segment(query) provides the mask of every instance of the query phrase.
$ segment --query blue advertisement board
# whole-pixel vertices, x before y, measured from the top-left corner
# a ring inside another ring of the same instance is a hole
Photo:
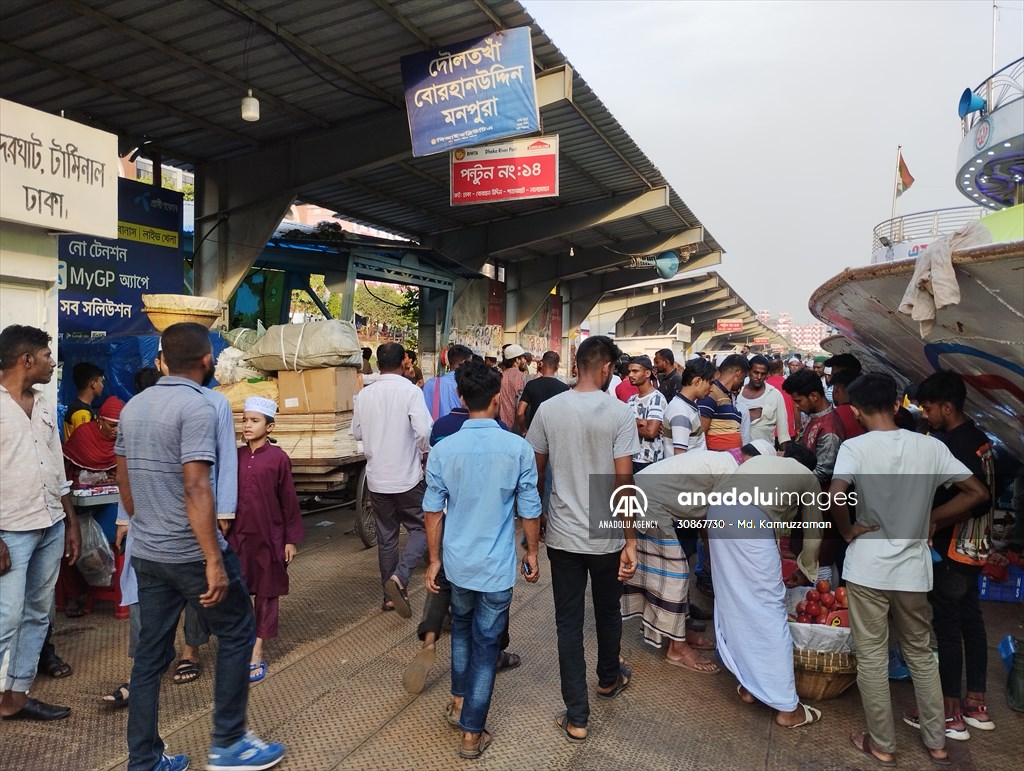
[[[404,57],[400,61],[414,156],[424,156],[516,135],[539,131],[540,127],[536,93],[530,28],[523,27],[496,32],[487,36]]]
[[[60,336],[97,333],[153,333],[153,328],[145,314],[141,313],[143,294],[160,293],[180,294],[183,290],[184,272],[181,239],[183,197],[181,193],[126,179],[118,179],[118,239],[107,239],[75,234],[58,236],[58,328]]]

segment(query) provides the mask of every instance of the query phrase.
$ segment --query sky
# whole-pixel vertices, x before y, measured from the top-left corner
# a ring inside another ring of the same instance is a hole
[[[896,215],[970,204],[954,189],[956,153],[962,136],[956,107],[963,89],[976,86],[992,74],[993,13],[991,0],[760,2],[676,0],[523,0],[524,6],[726,252],[718,271],[755,310],[789,311],[797,324],[813,320],[806,306],[812,291],[845,267],[870,263],[873,227],[890,218],[898,145],[916,183],[897,200]],[[1024,0],[997,0],[996,70],[1024,55]]]

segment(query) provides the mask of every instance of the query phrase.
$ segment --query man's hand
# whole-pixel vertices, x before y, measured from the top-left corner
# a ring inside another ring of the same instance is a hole
[[[218,527],[223,536],[226,537],[230,531],[234,520],[224,519],[218,519],[217,521]]]
[[[284,556],[285,564],[288,565],[293,561],[297,553],[297,549],[295,544],[285,544],[284,551]]]
[[[9,551],[4,541],[0,538],[0,576],[5,574],[11,569],[11,563]]]
[[[637,566],[636,546],[634,541],[628,541],[622,550],[620,556],[620,565],[618,573],[618,580],[622,582],[628,581],[635,573]]]
[[[65,550],[64,555],[67,557],[69,566],[74,565],[80,555],[81,543],[81,536],[79,524],[76,518],[66,522],[65,533]]]
[[[531,571],[528,573],[520,567],[527,582],[536,583],[539,578],[539,565],[538,556],[535,552],[534,554],[527,553],[524,557],[524,561]]]
[[[813,586],[810,580],[803,574],[801,570],[797,569],[790,576],[784,580],[784,585],[788,588],[794,588],[804,586]]]
[[[850,529],[845,535],[845,540],[849,543],[864,534],[877,531],[880,529],[880,525],[865,525],[858,522],[853,524]]]
[[[123,553],[123,543],[128,531],[128,524],[119,524],[116,529],[115,546],[118,552]]]
[[[207,591],[199,597],[200,604],[204,607],[213,607],[220,603],[226,596],[228,588],[228,580],[222,559],[206,560],[206,576],[208,587]]]
[[[436,582],[436,579],[441,568],[442,563],[439,561],[431,561],[426,570],[424,578],[426,587],[428,591],[435,594],[439,593],[440,589]]]

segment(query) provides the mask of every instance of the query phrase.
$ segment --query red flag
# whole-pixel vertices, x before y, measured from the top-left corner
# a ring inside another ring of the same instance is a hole
[[[898,155],[898,165],[896,177],[896,197],[898,197],[913,185],[915,181],[908,168],[900,152]]]

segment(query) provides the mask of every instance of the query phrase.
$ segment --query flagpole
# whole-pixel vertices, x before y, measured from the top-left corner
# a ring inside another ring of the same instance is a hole
[[[890,233],[889,237],[891,242],[894,234],[894,229],[895,211],[898,187],[900,179],[900,169],[901,145],[898,145],[897,154],[896,174],[894,175],[893,186],[892,205],[890,223]]]

